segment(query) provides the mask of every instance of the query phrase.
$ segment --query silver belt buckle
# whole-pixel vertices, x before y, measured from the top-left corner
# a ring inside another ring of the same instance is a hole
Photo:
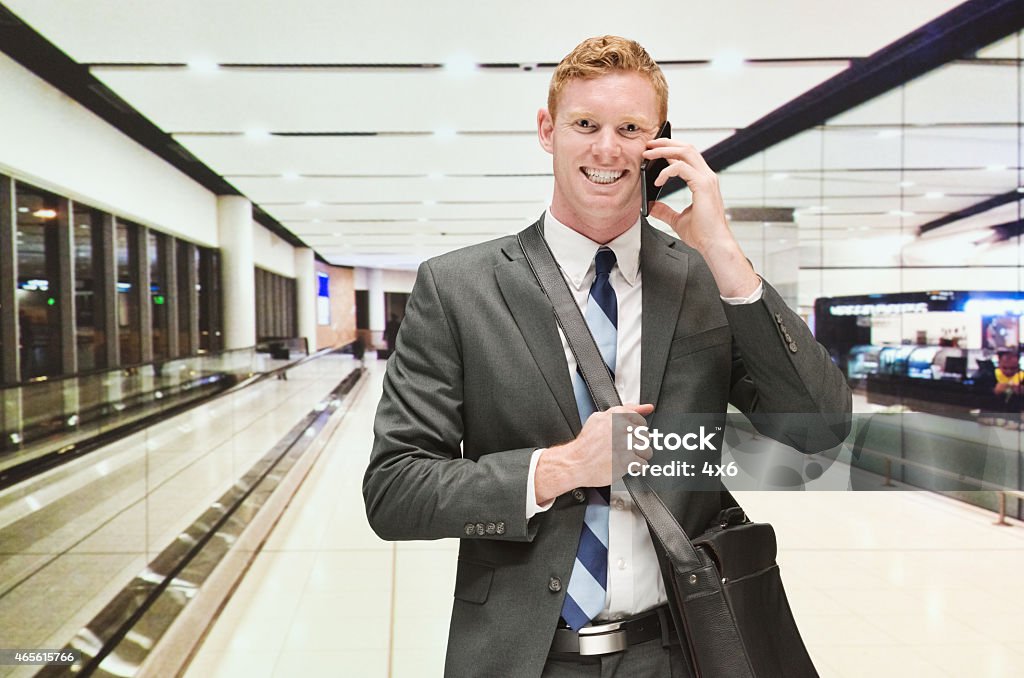
[[[627,635],[620,622],[616,622],[598,626],[586,627],[579,630],[579,654],[588,656],[593,655],[600,655],[627,650]]]

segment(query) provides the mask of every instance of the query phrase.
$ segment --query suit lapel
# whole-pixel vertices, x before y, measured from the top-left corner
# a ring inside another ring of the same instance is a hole
[[[517,242],[514,241],[503,250],[509,261],[502,262],[495,269],[496,280],[506,303],[530,351],[574,436],[580,432],[581,425],[564,351],[551,305],[532,272]]]
[[[661,235],[645,221],[642,227],[640,264],[643,283],[641,351],[641,379],[640,402],[657,405],[667,358],[682,303],[688,270],[687,254],[674,248],[668,238]]]

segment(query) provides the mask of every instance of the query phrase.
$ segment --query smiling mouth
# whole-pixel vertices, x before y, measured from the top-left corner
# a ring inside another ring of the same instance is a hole
[[[615,183],[627,173],[623,170],[604,170],[589,168],[581,168],[581,172],[593,183],[605,185]]]

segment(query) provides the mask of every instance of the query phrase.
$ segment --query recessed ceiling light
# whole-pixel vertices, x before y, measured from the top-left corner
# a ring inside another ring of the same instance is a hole
[[[788,178],[790,174],[783,172],[772,173],[771,178],[774,180],[784,180]]]
[[[472,74],[476,72],[477,66],[476,60],[466,53],[459,53],[450,56],[444,63],[444,71],[448,74],[457,77],[464,77]]]
[[[440,140],[444,141],[448,141],[452,140],[456,137],[457,131],[453,128],[448,127],[444,127],[436,130],[434,132],[435,137]]]
[[[219,66],[217,62],[212,59],[197,59],[191,60],[186,64],[190,71],[200,74],[212,74],[219,71]]]
[[[309,200],[304,203],[308,207],[319,207],[321,206],[321,202],[317,200]]]
[[[32,213],[32,216],[39,218],[47,219],[51,219],[57,217],[57,212],[52,209],[40,209]]]
[[[18,212],[21,213],[26,213],[30,212],[28,207],[21,206],[23,207],[18,207]]]
[[[432,180],[437,180],[442,179],[444,175],[440,173],[434,172],[430,172],[432,173],[428,173],[427,178],[428,178]]]
[[[932,191],[930,192],[926,192],[924,197],[928,199],[938,199],[944,197],[944,192]]]
[[[897,129],[886,129],[878,131],[877,135],[878,138],[896,138],[901,135],[901,131]]]
[[[725,72],[735,72],[741,69],[745,62],[743,55],[735,51],[723,51],[717,55],[711,60],[710,65],[714,70]]]
[[[259,128],[248,128],[244,133],[247,139],[258,141],[269,140],[270,134],[267,130]]]
[[[991,165],[988,165],[984,168],[989,171],[1004,171],[1007,169],[1007,165],[1003,164],[995,164]]]
[[[899,210],[891,210],[887,213],[892,216],[913,216],[915,213],[911,211]]]
[[[1019,193],[1024,193],[1024,186],[1020,186],[1015,190]]]
[[[426,200],[421,203],[424,205],[436,205],[436,201],[434,200]]]
[[[284,180],[291,181],[299,180],[300,176],[297,172],[286,172],[281,175]]]
[[[907,180],[909,181],[901,181],[899,184],[900,187],[907,188],[916,185],[916,182]]]

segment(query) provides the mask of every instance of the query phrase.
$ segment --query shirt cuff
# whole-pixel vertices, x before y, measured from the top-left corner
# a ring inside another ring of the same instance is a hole
[[[554,504],[554,498],[542,506],[537,504],[536,498],[535,477],[536,469],[541,455],[547,448],[541,448],[534,451],[531,458],[528,474],[528,483],[526,499],[526,518],[528,522],[535,514],[548,510]]]
[[[721,297],[722,301],[730,305],[741,305],[750,304],[758,301],[762,298],[763,292],[763,280],[758,286],[753,293],[746,297]]]

